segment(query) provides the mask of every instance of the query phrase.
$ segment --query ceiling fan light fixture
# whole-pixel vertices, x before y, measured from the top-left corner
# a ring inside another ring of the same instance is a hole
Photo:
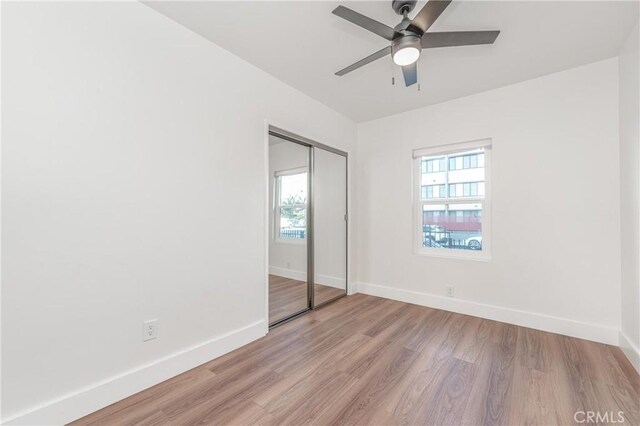
[[[417,61],[420,55],[420,51],[414,47],[405,47],[395,52],[393,56],[393,60],[396,65],[403,66],[409,65]]]
[[[394,41],[392,45],[392,57],[395,64],[401,66],[406,66],[412,64],[418,60],[421,52],[421,40],[419,36],[407,35]]]

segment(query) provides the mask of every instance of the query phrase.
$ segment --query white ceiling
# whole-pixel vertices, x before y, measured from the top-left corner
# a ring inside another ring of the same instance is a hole
[[[392,26],[401,21],[390,7],[392,1],[322,2],[294,1],[222,2],[192,1],[165,1],[146,4],[292,86],[356,121],[365,121],[472,94],[615,56],[638,17],[638,1],[592,1],[557,2],[553,1],[454,1],[432,27],[433,31],[481,30],[500,29],[501,33],[494,45],[446,48],[424,50],[419,62],[419,79],[421,90],[415,85],[409,88],[404,87],[400,69],[394,66],[390,57],[379,60],[342,77],[335,76],[334,72],[384,47],[388,41],[331,14],[338,3]],[[414,15],[425,3],[420,1],[410,16]],[[392,74],[397,78],[395,86],[390,85]]]

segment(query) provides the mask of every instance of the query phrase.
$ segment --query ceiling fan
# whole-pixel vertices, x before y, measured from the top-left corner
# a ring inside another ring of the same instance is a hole
[[[444,47],[473,45],[492,44],[501,31],[468,31],[446,32],[426,32],[434,23],[451,2],[451,0],[429,0],[413,19],[409,19],[408,15],[416,5],[417,0],[392,0],[392,8],[396,13],[403,16],[402,21],[393,28],[343,6],[338,6],[332,13],[380,36],[390,41],[390,45],[339,71],[334,74],[341,76],[346,74],[387,55],[391,54],[395,64],[401,66],[406,87],[417,83],[417,62],[422,49]]]

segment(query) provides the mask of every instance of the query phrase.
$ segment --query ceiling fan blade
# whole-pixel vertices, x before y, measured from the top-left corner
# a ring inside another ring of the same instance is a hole
[[[376,52],[353,64],[335,73],[335,75],[342,76],[365,65],[383,57],[391,54],[391,48],[392,47],[388,46]]]
[[[407,87],[417,83],[417,61],[412,64],[408,65],[402,67],[403,76],[404,78],[405,84]]]
[[[370,31],[390,41],[396,36],[396,31],[392,28],[380,22],[352,10],[343,6],[338,6],[332,13],[352,23]]]
[[[416,16],[413,19],[410,28],[419,29],[423,33],[427,31],[443,12],[451,2],[451,0],[429,0]]]
[[[462,31],[460,32],[429,32],[424,34],[421,41],[423,48],[432,48],[458,46],[492,44],[496,39],[500,32],[501,31]]]

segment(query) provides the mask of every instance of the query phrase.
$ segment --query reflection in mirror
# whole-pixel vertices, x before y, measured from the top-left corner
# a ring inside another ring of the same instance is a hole
[[[314,307],[346,294],[347,260],[346,254],[347,240],[347,224],[346,220],[347,208],[347,162],[346,157],[318,148],[314,148],[313,173],[313,214],[314,268]]]
[[[271,135],[269,141],[269,158],[270,196],[271,204],[269,221],[270,225],[269,254],[269,323],[272,324],[308,309],[307,256],[307,220],[308,166],[309,148]]]

